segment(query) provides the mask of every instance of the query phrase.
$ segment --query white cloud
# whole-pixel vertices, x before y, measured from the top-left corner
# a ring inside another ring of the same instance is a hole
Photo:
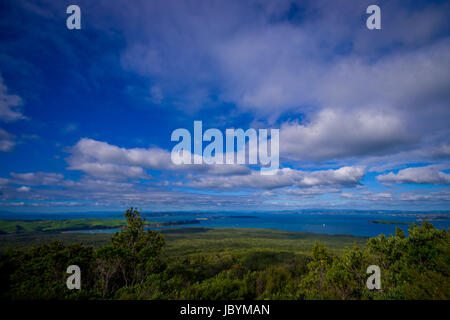
[[[247,175],[237,175],[213,177],[209,176],[194,177],[191,182],[186,183],[185,186],[200,188],[225,189],[243,188],[266,189],[270,189],[281,188],[290,186],[305,187],[328,186],[354,186],[358,184],[364,175],[365,171],[365,167],[353,166],[348,166],[333,170],[304,171],[285,168],[278,170],[277,174],[267,176],[261,175],[259,171],[252,171]]]
[[[164,5],[155,7],[147,28],[139,40],[133,38],[123,53],[122,62],[125,68],[152,79],[156,77],[163,91],[175,83],[179,84],[175,90],[177,97],[191,94],[198,91],[205,101],[211,93],[217,93],[222,101],[234,103],[239,111],[252,113],[255,118],[275,125],[282,115],[302,114],[299,124],[291,121],[283,125],[289,129],[286,152],[295,159],[324,160],[395,153],[402,150],[415,148],[420,142],[436,139],[440,142],[450,135],[447,120],[450,116],[448,105],[450,80],[450,39],[439,35],[448,25],[445,13],[449,4],[431,4],[420,10],[408,10],[395,3],[387,5],[384,31],[380,37],[360,25],[364,9],[358,1],[310,1],[297,6],[311,15],[299,21],[287,21],[281,18],[291,4],[287,2],[276,4],[265,2],[259,4],[257,10],[248,3],[228,1],[226,5],[217,3],[211,6],[200,3],[197,9],[203,14],[193,15],[189,8],[180,4],[177,11],[158,16]],[[349,47],[345,53],[340,53],[342,44]],[[135,26],[126,26],[131,35]],[[181,28],[187,32],[181,34],[177,31]],[[164,33],[156,35],[154,29]],[[155,28],[158,24],[166,27]],[[133,11],[137,17],[141,13]],[[206,31],[204,25],[211,27]],[[296,147],[295,143],[305,145]]]
[[[377,178],[379,181],[387,183],[405,183],[428,184],[440,184],[445,185],[450,184],[450,174],[440,171],[436,168],[432,166],[425,167],[418,167],[408,168],[401,170],[396,174],[392,172],[384,175],[379,175]]]
[[[15,140],[15,136],[11,134],[0,128],[0,151],[7,152],[12,150],[16,144]]]
[[[20,107],[23,103],[22,99],[18,96],[9,94],[6,86],[1,75],[0,76],[0,121],[7,122],[13,122],[19,120],[28,119],[21,113]],[[15,136],[11,134],[0,128],[0,151],[5,152],[11,151],[17,143],[15,140]]]
[[[6,122],[11,122],[23,119],[27,119],[21,112],[19,108],[22,104],[22,100],[19,96],[15,95],[8,94],[8,90],[4,82],[2,77],[0,75],[0,120]]]
[[[283,124],[280,130],[280,147],[281,156],[297,160],[323,160],[358,156],[372,154],[382,154],[394,150],[400,144],[410,142],[413,136],[406,131],[401,120],[394,114],[364,110],[352,112],[341,110],[323,109],[305,125],[294,122]]]
[[[235,187],[272,189],[288,186],[298,186],[307,187],[321,185],[356,185],[364,175],[365,168],[357,166],[340,168],[335,170],[324,170],[308,172],[286,168],[280,170],[278,174],[271,176],[262,176],[258,170],[251,170],[247,167],[242,165],[174,165],[171,160],[169,151],[157,148],[144,149],[140,148],[122,148],[99,141],[83,138],[75,146],[70,149],[71,154],[67,159],[69,165],[68,170],[80,170],[94,177],[109,178],[119,177],[128,178],[146,178],[146,174],[143,168],[158,170],[163,170],[185,172],[190,172],[188,186],[193,187],[226,189]],[[184,185],[180,181],[177,185]]]
[[[11,172],[10,174],[12,178],[12,182],[18,184],[22,184],[38,186],[56,186],[60,185],[64,178],[63,174],[53,173],[39,172],[21,173],[17,173]]]
[[[171,159],[171,153],[166,150],[158,148],[122,148],[104,142],[86,138],[78,140],[76,145],[69,149],[71,155],[66,159],[69,165],[68,170],[79,170],[95,176],[101,177],[112,176],[113,173],[122,175],[124,177],[139,178],[148,178],[143,168],[157,170],[204,172],[215,175],[241,174],[245,174],[250,171],[246,166],[240,165],[208,165],[204,164],[198,165],[194,164],[190,165],[174,165]]]
[[[392,170],[406,164],[417,163],[440,163],[444,165],[447,163],[450,158],[450,144],[446,142],[429,145],[424,144],[412,150],[402,151],[394,155],[390,154],[379,156],[373,156],[366,159],[361,159],[360,163],[370,167],[369,171],[381,173],[390,170]]]
[[[69,169],[76,169],[83,163],[93,163],[98,162],[102,164],[108,163],[112,164],[138,166],[153,169],[169,169],[174,166],[171,161],[170,154],[168,151],[158,148],[151,148],[147,149],[141,148],[134,148],[130,149],[122,148],[104,142],[86,138],[79,140],[75,146],[70,149],[71,155],[67,159],[70,166]]]
[[[166,210],[170,208],[190,208],[209,207],[214,203],[219,202],[229,207],[241,208],[245,206],[258,205],[262,201],[255,195],[237,197],[224,195],[213,195],[186,193],[180,191],[168,190],[163,187],[125,182],[121,182],[89,177],[86,176],[77,181],[71,180],[59,180],[52,184],[43,181],[42,177],[57,177],[57,173],[28,173],[26,174],[14,174],[18,179],[1,179],[0,206],[36,207],[93,206],[119,207],[124,208],[132,206],[150,206],[154,208],[160,206]],[[19,180],[25,184],[38,185],[42,187],[33,189],[33,192],[24,192],[28,186],[14,187],[14,184],[19,184]],[[18,201],[26,198],[27,202]]]
[[[136,166],[114,165],[115,164],[103,163],[96,162],[90,163],[86,162],[73,165],[68,169],[73,170],[79,170],[89,174],[94,177],[97,177],[111,179],[133,178],[146,179],[152,178],[145,172],[143,168]]]
[[[382,205],[387,204],[388,208],[392,209],[397,205],[401,208],[406,203],[410,203],[414,204],[414,209],[418,209],[417,205],[421,202],[426,203],[425,210],[429,210],[431,205],[441,202],[446,202],[450,201],[450,193],[446,190],[412,190],[414,191],[394,192],[375,192],[369,191],[356,193],[344,192],[340,193],[342,198],[350,200],[374,202],[379,206]]]
[[[10,199],[18,198],[19,188],[36,185],[45,187],[21,193],[21,197],[36,201],[47,200],[55,204],[79,205],[74,199],[92,201],[96,204],[116,203],[122,205],[129,203],[202,204],[212,203],[243,205],[247,203],[260,203],[272,196],[300,197],[335,192],[346,187],[358,187],[366,169],[360,166],[346,166],[339,169],[325,170],[326,166],[339,167],[353,163],[371,166],[370,170],[384,172],[387,167],[419,159],[424,163],[449,158],[449,130],[450,42],[444,31],[448,29],[448,4],[426,4],[420,10],[400,7],[397,2],[386,3],[383,15],[383,32],[368,32],[361,20],[365,8],[358,1],[303,1],[297,4],[299,16],[287,21],[286,13],[295,13],[293,1],[199,1],[195,8],[185,3],[168,0],[133,3],[123,1],[121,5],[111,6],[106,2],[99,3],[98,10],[103,13],[91,23],[106,30],[112,23],[121,29],[126,44],[120,58],[122,67],[141,76],[141,86],[129,90],[130,95],[141,96],[154,103],[171,102],[189,112],[194,107],[207,108],[212,100],[234,106],[231,118],[218,112],[228,123],[242,112],[249,112],[255,123],[277,127],[281,120],[280,144],[281,156],[290,160],[335,161],[320,165],[321,170],[307,171],[284,168],[275,176],[261,176],[259,172],[244,166],[172,165],[169,151],[158,148],[124,148],[91,139],[81,139],[69,152],[68,169],[85,173],[78,181],[68,180],[56,173],[11,173],[11,179],[0,178],[1,196]],[[448,184],[448,174],[441,168],[433,167],[428,169],[411,168],[379,176],[381,182]],[[263,196],[234,197],[176,192],[164,190],[173,186],[174,175],[181,186],[233,190],[243,188],[262,189],[267,192]],[[0,87],[0,120],[10,122],[25,118],[20,110],[21,98],[8,92],[1,78]],[[411,193],[396,197],[395,191],[359,195],[362,200],[385,201],[426,199],[428,195]],[[12,134],[0,129],[0,151],[10,151],[17,142]],[[149,181],[141,184],[127,179],[149,178],[146,169],[163,171],[161,175],[165,183]],[[344,199],[358,198],[349,192],[341,194]],[[436,195],[435,199],[448,200],[448,193]]]

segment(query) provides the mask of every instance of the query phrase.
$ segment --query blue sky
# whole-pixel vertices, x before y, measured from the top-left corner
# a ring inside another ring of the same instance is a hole
[[[424,210],[448,210],[450,206],[450,32],[449,1],[195,1],[2,1],[0,12],[0,211],[61,211],[122,210],[130,205],[147,210],[293,210],[310,208]],[[245,166],[174,166],[170,160],[170,152],[175,143],[170,140],[171,133],[179,127],[193,131],[194,120],[202,120],[204,128],[280,129],[280,171],[274,176],[261,176],[258,168]],[[381,30],[367,30],[365,9],[373,3],[381,7]],[[66,9],[72,3],[81,7],[81,30],[68,30]]]

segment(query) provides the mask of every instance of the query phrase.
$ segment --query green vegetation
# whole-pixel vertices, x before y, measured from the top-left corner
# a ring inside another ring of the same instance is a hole
[[[409,225],[413,223],[411,222],[398,221],[392,220],[371,220],[370,223],[381,224],[387,224],[404,225]]]
[[[270,229],[230,228],[192,228],[166,229],[160,231],[166,240],[166,246],[163,254],[170,256],[184,256],[197,253],[210,254],[215,254],[218,252],[239,253],[243,253],[254,250],[264,250],[268,249],[276,251],[286,251],[294,253],[310,254],[315,241],[325,244],[334,253],[338,254],[344,252],[346,246],[361,245],[366,244],[367,238],[354,236],[342,235],[336,235],[316,234],[304,232],[293,232]]]
[[[0,220],[0,234],[24,233],[35,232],[55,232],[79,230],[89,230],[113,228],[118,228],[124,226],[127,220],[122,219],[74,219],[72,220]]]
[[[126,223],[126,219],[74,219],[70,220],[0,220],[0,234],[17,234],[39,232],[61,232],[68,231],[89,230],[114,229],[124,227]],[[187,224],[194,224],[200,222],[196,220],[180,220],[178,221],[156,222],[146,222],[145,226],[146,228],[150,227],[173,226]]]
[[[298,253],[309,254],[316,240],[323,243],[334,253],[343,253],[346,246],[352,246],[356,244],[360,246],[365,244],[367,238],[354,236],[317,234],[302,232],[293,232],[270,229],[244,228],[220,228],[187,227],[183,228],[174,228],[158,230],[165,238],[166,245],[162,255],[172,257],[200,253],[214,253],[223,251],[234,252],[261,249],[283,250]],[[107,244],[111,241],[112,233],[68,233],[64,232],[29,232],[0,235],[0,253],[5,251],[10,246],[17,249],[26,249],[53,241],[60,241],[65,244],[77,242],[90,246],[99,247]],[[120,224],[125,225],[125,220]]]
[[[2,299],[450,299],[450,286],[448,280],[450,273],[450,240],[448,231],[435,229],[431,224],[411,225],[407,238],[398,227],[395,234],[388,237],[382,235],[369,239],[345,236],[332,236],[258,229],[198,228],[171,229],[158,232],[145,230],[145,222],[134,208],[126,211],[126,225],[116,234],[77,234],[35,233],[0,236],[1,240],[6,242],[16,238],[17,244],[32,240],[36,245],[20,250],[12,247],[4,251],[0,259],[0,295]],[[82,271],[82,290],[70,290],[66,288],[66,267],[72,264],[78,265]],[[370,291],[366,287],[366,268],[373,263],[381,268],[381,290]],[[37,241],[38,235],[47,240],[59,240],[43,243]]]

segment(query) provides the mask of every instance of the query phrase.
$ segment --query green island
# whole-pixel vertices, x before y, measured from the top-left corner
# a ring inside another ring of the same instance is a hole
[[[144,220],[136,209],[130,208],[123,219],[89,219],[58,221],[40,221],[1,223],[4,234],[0,234],[0,297],[7,300],[28,299],[254,299],[450,299],[450,286],[447,280],[450,275],[450,239],[448,230],[439,230],[427,222],[411,225],[407,237],[399,227],[394,235],[369,238],[340,235],[329,235],[261,229],[185,227],[151,230],[147,228],[151,223]],[[68,265],[78,265],[82,271],[82,290],[69,290],[66,285]],[[380,266],[382,276],[381,289],[369,290],[365,284],[369,276],[366,271],[369,265]],[[94,228],[120,228],[116,233],[83,233],[69,232],[81,227],[85,229]]]
[[[413,223],[413,222],[396,221],[394,220],[371,220],[368,222],[376,224],[385,224],[402,225],[409,225]]]

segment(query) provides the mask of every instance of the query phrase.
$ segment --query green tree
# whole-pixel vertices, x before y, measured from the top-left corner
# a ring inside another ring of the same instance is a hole
[[[126,211],[125,216],[127,220],[127,225],[118,232],[112,237],[112,248],[110,254],[115,255],[119,258],[118,268],[122,275],[125,286],[132,286],[143,283],[147,276],[154,272],[158,271],[161,266],[159,258],[160,253],[164,244],[164,239],[161,234],[155,232],[150,230],[145,230],[145,219],[140,216],[140,212],[135,208],[131,208]],[[113,257],[109,257],[111,260]]]

